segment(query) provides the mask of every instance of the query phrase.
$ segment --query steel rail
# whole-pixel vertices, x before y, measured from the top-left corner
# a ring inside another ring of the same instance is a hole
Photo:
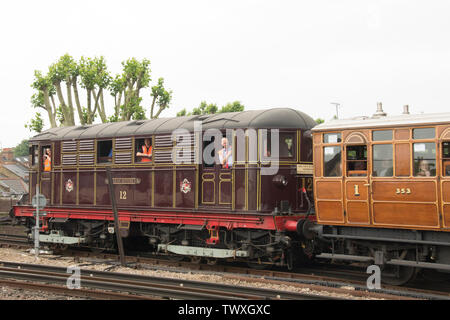
[[[93,285],[100,286],[101,289],[118,290],[123,290],[137,293],[156,294],[159,296],[181,299],[277,299],[314,300],[335,299],[329,297],[300,293],[286,292],[274,290],[251,287],[236,286],[224,284],[187,280],[174,279],[130,274],[123,273],[88,270],[81,269],[81,283],[88,286]],[[26,264],[0,261],[0,276],[13,273],[19,278],[21,273],[24,277],[39,278],[45,276],[61,279],[65,281],[68,276],[66,268],[53,266]],[[129,285],[129,289],[124,287]],[[100,282],[106,285],[100,285]]]

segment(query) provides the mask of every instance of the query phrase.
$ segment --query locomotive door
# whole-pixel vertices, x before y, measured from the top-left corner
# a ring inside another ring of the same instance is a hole
[[[362,224],[370,224],[370,198],[369,194],[370,190],[370,177],[368,173],[368,166],[367,155],[368,149],[363,134],[353,134],[346,140],[354,143],[350,144],[346,144],[345,149],[346,168],[345,173],[345,197],[346,201],[345,206],[345,219],[347,223]]]
[[[216,153],[213,147],[216,138],[220,137],[212,136],[210,141],[205,141],[203,144],[203,160],[199,172],[200,174],[199,179],[200,183],[199,190],[199,205],[205,207],[212,207],[231,208],[232,204],[232,169],[231,171],[232,162],[227,165],[219,164],[219,154]],[[214,159],[214,163],[208,163],[208,159],[205,159],[205,152],[210,155],[210,159]],[[217,144],[218,153],[223,152],[219,147],[222,144]]]

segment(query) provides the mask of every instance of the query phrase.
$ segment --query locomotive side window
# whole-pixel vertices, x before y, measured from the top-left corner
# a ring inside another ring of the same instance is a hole
[[[443,142],[442,145],[442,154],[443,164],[442,162],[443,174],[445,176],[450,176],[450,142]]]
[[[206,168],[215,166],[215,159],[216,157],[214,145],[215,140],[215,136],[211,136],[209,141],[203,141],[203,157],[202,155],[203,162],[203,166]]]
[[[97,144],[97,163],[111,163],[112,161],[112,155],[113,151],[112,144],[112,140],[106,140],[102,141],[98,141]]]
[[[372,161],[373,169],[373,176],[382,177],[393,177],[393,148],[392,144],[379,144],[377,145],[373,145],[373,163]]]
[[[340,146],[331,146],[327,147],[324,147],[324,176],[331,177],[337,176],[341,176],[342,175],[341,164],[341,150]]]
[[[293,133],[279,133],[279,157],[282,158],[294,158],[295,152],[295,134]]]
[[[42,150],[41,169],[44,171],[51,171],[51,165],[52,157],[51,152],[51,148],[48,144],[48,146],[44,146],[43,145]]]
[[[347,166],[347,176],[367,176],[367,146],[363,145],[359,145],[355,146],[347,146],[346,152]]]
[[[393,135],[392,130],[379,130],[377,131],[373,131],[372,136],[372,140],[375,141],[381,141],[392,140]]]
[[[341,142],[341,134],[339,133],[330,133],[328,134],[324,134],[323,137],[323,142],[326,143],[337,143]]]
[[[31,163],[33,167],[39,163],[38,156],[38,146],[31,146],[29,149],[29,153],[31,157]]]
[[[413,143],[414,159],[414,176],[436,176],[436,147],[435,143]]]
[[[152,146],[152,139],[150,138],[144,138],[142,139],[135,139],[135,145],[136,151],[135,158],[135,162],[143,163],[152,161],[152,153],[153,155]]]

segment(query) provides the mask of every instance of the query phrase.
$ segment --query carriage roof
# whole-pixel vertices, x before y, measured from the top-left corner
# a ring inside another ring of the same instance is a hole
[[[100,138],[98,139],[129,136],[142,136],[156,134],[169,134],[176,129],[186,129],[191,132],[194,131],[194,121],[201,121],[203,130],[214,128],[220,129],[257,128],[301,129],[308,130],[312,128],[316,123],[311,117],[301,111],[289,108],[274,108],[263,110],[252,110],[240,112],[226,113],[219,113],[211,115],[199,115],[168,118],[161,118],[150,120],[143,120],[127,121],[99,124],[54,128],[45,131],[31,138],[29,142],[47,140],[72,140]]]
[[[313,131],[323,131],[344,130],[351,129],[374,128],[386,128],[412,126],[422,126],[439,124],[450,123],[450,113],[435,113],[431,114],[405,114],[392,116],[370,117],[359,117],[348,119],[334,120],[318,125],[311,130]]]

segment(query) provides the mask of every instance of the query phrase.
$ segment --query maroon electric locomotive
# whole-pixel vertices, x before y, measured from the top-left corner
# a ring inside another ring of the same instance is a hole
[[[119,232],[126,243],[137,243],[150,251],[184,257],[189,256],[192,260],[204,259],[213,262],[219,259],[241,260],[262,265],[292,265],[293,249],[301,247],[301,222],[313,219],[314,215],[309,215],[312,200],[312,138],[310,130],[316,125],[312,118],[300,111],[285,108],[182,117],[53,128],[30,139],[30,195],[12,209],[15,220],[31,228],[35,224],[31,199],[36,193],[36,185],[47,199],[46,216],[41,218],[40,241],[50,246],[87,246],[98,250],[115,249],[115,232]],[[119,230],[115,230],[111,198],[115,199],[118,210]],[[110,172],[114,197],[110,196],[107,168]]]

